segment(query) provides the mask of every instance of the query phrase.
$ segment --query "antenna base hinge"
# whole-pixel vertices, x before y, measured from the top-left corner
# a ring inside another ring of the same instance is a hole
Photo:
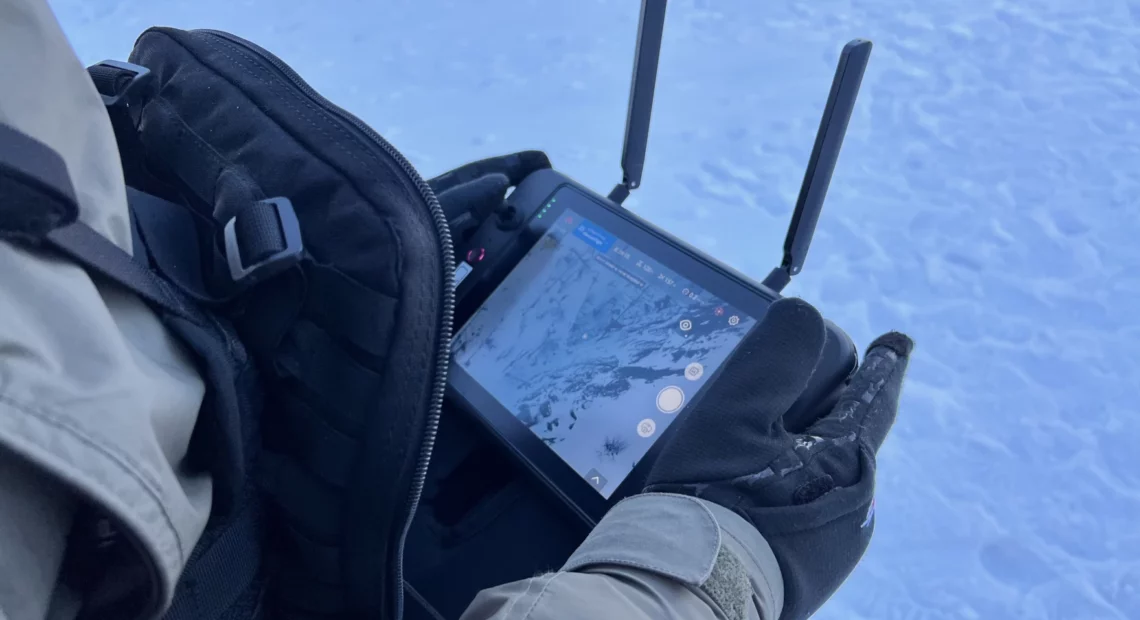
[[[792,276],[788,267],[784,266],[780,266],[773,269],[763,281],[763,286],[779,294],[791,281]]]
[[[624,183],[619,183],[612,189],[607,198],[615,204],[619,206],[623,204],[624,200],[628,198],[632,189],[637,186],[629,184],[622,182]]]

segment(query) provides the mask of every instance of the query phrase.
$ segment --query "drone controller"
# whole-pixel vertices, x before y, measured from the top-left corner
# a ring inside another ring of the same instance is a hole
[[[665,13],[665,0],[643,0],[622,161],[623,181],[604,197],[554,169],[534,172],[518,185],[502,206],[457,248],[457,328],[448,399],[477,418],[589,524],[594,522],[621,497],[638,492],[664,439],[707,390],[744,336],[761,321],[767,308],[802,268],[871,50],[871,42],[857,39],[844,47],[785,242],[783,262],[758,284],[620,206],[640,183]],[[786,417],[789,429],[802,430],[821,407],[828,407],[857,365],[856,345],[840,328],[828,321],[825,351],[808,387]]]

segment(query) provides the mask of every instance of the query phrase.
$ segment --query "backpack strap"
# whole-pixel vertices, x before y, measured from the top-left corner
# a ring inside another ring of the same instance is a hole
[[[50,231],[46,236],[48,242],[87,270],[115,282],[137,294],[152,305],[168,313],[185,318],[192,318],[189,309],[171,293],[169,289],[150,269],[84,223],[75,222],[67,226]]]
[[[255,620],[261,617],[261,583],[264,526],[261,503],[257,501],[246,501],[242,509],[225,522],[208,529],[190,557],[177,585],[174,600],[162,620]]]
[[[4,123],[0,123],[0,238],[36,240],[52,229],[75,222],[78,216],[78,206],[65,161],[59,154],[45,144]]]
[[[115,133],[128,186],[127,193],[135,223],[134,234],[146,245],[152,266],[183,293],[199,304],[210,306],[226,303],[250,287],[297,265],[304,256],[300,225],[292,203],[285,197],[264,198],[251,192],[218,222],[205,218],[188,206],[167,201],[129,186],[136,181],[152,178],[145,168],[145,150],[137,130],[142,107],[153,90],[153,74],[144,66],[113,60],[106,60],[87,68],[88,72],[105,105]],[[210,186],[214,179],[192,179],[194,185]],[[186,166],[185,171],[197,171],[201,166]]]
[[[168,201],[129,187],[127,192],[135,230],[150,259],[152,266],[183,293],[201,305],[209,307],[229,302],[246,290],[299,264],[304,256],[300,225],[291,202],[287,198],[278,197],[253,202],[238,212],[221,226],[203,217],[188,206]]]
[[[78,205],[64,159],[50,147],[8,125],[0,123],[0,236],[33,245],[45,240],[81,265],[133,291],[150,303],[177,316],[188,317],[187,309],[163,287],[153,273],[120,248],[78,219]]]

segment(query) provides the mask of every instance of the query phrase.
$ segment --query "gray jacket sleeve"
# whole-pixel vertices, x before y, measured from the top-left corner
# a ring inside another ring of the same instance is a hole
[[[57,256],[0,242],[0,620],[64,620],[74,616],[78,602],[56,582],[72,525],[81,502],[96,503],[134,533],[157,574],[166,601],[210,514],[211,481],[182,467],[205,388],[190,359],[153,313],[135,296],[91,279],[82,268]],[[64,159],[77,196],[80,220],[126,251],[132,248],[123,176],[113,132],[100,97],[45,0],[0,0],[0,122],[50,147]]]
[[[480,592],[461,620],[682,620],[777,620],[783,605],[783,580],[774,556],[765,539],[739,515],[717,505],[683,495],[643,494],[623,501],[612,509],[559,571]]]

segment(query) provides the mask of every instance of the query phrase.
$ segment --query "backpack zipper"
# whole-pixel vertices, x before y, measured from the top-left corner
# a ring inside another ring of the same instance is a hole
[[[405,157],[388,142],[360,119],[325,98],[313,89],[289,66],[271,53],[253,43],[226,32],[209,29],[191,31],[216,37],[250,52],[274,66],[289,82],[324,110],[352,126],[372,141],[396,162],[416,187],[427,204],[441,244],[441,258],[443,266],[443,305],[438,332],[440,336],[426,425],[407,503],[407,517],[403,525],[398,543],[394,581],[396,592],[396,620],[401,620],[404,607],[404,576],[403,557],[404,545],[422,495],[438,430],[446,388],[451,351],[455,307],[454,266],[454,251],[447,219],[432,189]]]

